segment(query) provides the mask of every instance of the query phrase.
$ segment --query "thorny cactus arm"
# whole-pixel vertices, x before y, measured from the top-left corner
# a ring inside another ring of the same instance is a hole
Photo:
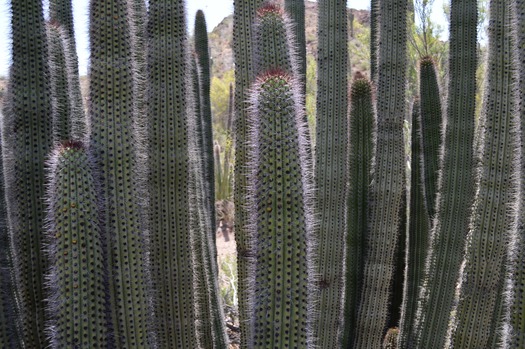
[[[311,171],[305,139],[306,125],[303,120],[298,84],[285,71],[271,71],[258,77],[250,97],[252,105],[250,116],[252,129],[250,156],[252,160],[252,173],[249,179],[251,232],[256,243],[256,265],[254,271],[253,286],[255,295],[254,304],[253,332],[254,336],[252,349],[291,348],[308,348],[309,339],[309,293],[313,291],[311,274],[312,270],[307,260],[313,241],[311,226],[311,212],[308,200],[311,194],[308,177]]]
[[[12,62],[3,125],[4,147],[4,167],[6,171],[6,187],[11,243],[15,252],[13,256],[17,293],[19,297],[19,321],[24,345],[29,348],[44,348],[49,344],[45,334],[44,289],[44,274],[48,267],[48,261],[43,251],[44,221],[44,163],[52,144],[52,126],[47,41],[41,0],[12,0],[11,4],[12,20]]]
[[[77,142],[65,142],[57,147],[50,158],[50,181],[47,194],[48,208],[47,248],[51,263],[51,267],[47,277],[50,291],[49,305],[51,317],[48,327],[53,348],[102,348],[108,346],[107,299],[106,287],[107,281],[105,274],[106,269],[100,225],[98,199],[90,162],[84,146]]]
[[[149,348],[154,345],[150,337],[152,322],[150,317],[145,264],[144,228],[141,220],[138,193],[137,158],[136,144],[134,136],[135,100],[134,101],[135,80],[132,50],[133,34],[130,27],[131,16],[128,0],[90,0],[90,44],[91,48],[90,83],[90,101],[89,110],[91,123],[90,150],[97,172],[97,179],[101,187],[104,237],[107,241],[110,303],[113,335],[116,348]]]

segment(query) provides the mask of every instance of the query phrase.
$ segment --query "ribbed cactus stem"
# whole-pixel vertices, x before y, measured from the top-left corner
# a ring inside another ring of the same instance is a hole
[[[521,213],[518,219],[518,230],[516,250],[512,260],[511,277],[509,284],[512,290],[512,302],[510,310],[510,330],[507,336],[504,340],[508,343],[510,348],[516,349],[525,347],[525,272],[525,260],[519,253],[525,250],[525,220]],[[521,157],[520,196],[519,210],[523,211],[525,208],[525,176],[522,174],[525,173],[525,65],[525,0],[515,0],[517,46],[518,70],[519,74],[518,91],[520,124],[521,138]]]
[[[188,53],[184,1],[153,0],[149,1],[148,37],[148,86],[149,94],[148,131],[149,147],[148,151],[149,167],[148,185],[150,197],[150,207],[149,211],[150,227],[152,277],[156,300],[154,304],[156,329],[159,346],[165,348],[198,348],[194,308],[194,282],[192,265],[188,262],[192,259],[192,245],[189,230],[189,210],[188,189],[190,172],[188,142],[188,108],[194,107],[188,99],[186,89],[195,88],[189,74],[192,69],[191,59]]]
[[[85,140],[88,132],[87,120],[84,109],[79,76],[78,60],[74,30],[72,0],[50,0],[49,7],[50,22],[56,25],[59,31],[63,48],[58,48],[58,39],[53,39],[49,34],[49,25],[48,28],[48,39],[50,44],[49,51],[51,74],[51,86],[53,90],[55,83],[60,84],[60,81],[55,81],[58,77],[54,71],[59,70],[64,70],[61,74],[65,74],[66,79],[63,84],[67,83],[67,87],[64,91],[66,95],[59,95],[53,98],[63,99],[64,103],[67,100],[70,117],[70,137],[60,137],[55,141],[60,142],[68,139]],[[62,65],[57,66],[54,61],[61,50],[64,50],[64,63],[57,63]],[[54,125],[55,133],[55,139],[60,126]],[[56,113],[54,110],[54,116],[53,120],[56,120]]]
[[[515,56],[516,42],[513,27],[515,20],[515,8],[510,0],[491,0],[490,7],[488,74],[482,110],[483,138],[479,185],[471,219],[464,265],[459,280],[459,302],[453,311],[451,328],[452,334],[451,343],[456,348],[496,348],[501,342],[505,314],[508,310],[504,295],[506,276],[506,269],[517,231],[517,222],[518,192],[520,175],[519,148],[519,116],[517,102],[517,88],[518,77],[515,67]]]
[[[100,348],[108,346],[108,328],[107,317],[105,264],[99,216],[98,196],[87,153],[82,144],[75,142],[65,142],[55,149],[50,160],[50,181],[47,194],[48,214],[47,248],[51,263],[48,280],[51,295],[49,302],[51,320],[48,326],[53,348]]]
[[[306,45],[305,22],[305,0],[285,0],[284,4],[286,12],[290,18],[293,24],[293,36],[295,40],[294,46],[297,52],[299,69],[298,70],[298,78],[301,83],[301,91],[304,96],[306,96]]]
[[[367,241],[367,251],[364,263],[364,274],[354,348],[379,348],[387,326],[390,292],[396,267],[396,254],[399,237],[400,215],[405,193],[405,149],[403,129],[406,110],[406,91],[405,84],[407,73],[407,2],[400,0],[380,1],[381,22],[379,27],[381,40],[379,50],[377,94],[377,113],[378,125],[376,153],[370,195],[369,227]]]
[[[256,80],[250,99],[252,106],[250,117],[252,128],[251,145],[252,173],[250,177],[250,224],[256,246],[256,266],[254,270],[253,285],[255,296],[253,308],[254,339],[250,348],[307,348],[309,340],[308,326],[309,318],[309,293],[314,292],[311,273],[307,259],[309,249],[313,243],[313,236],[311,228],[311,212],[308,201],[310,193],[308,176],[311,175],[305,139],[306,126],[303,120],[298,84],[285,72],[276,70],[265,73]]]
[[[390,328],[387,332],[383,341],[382,349],[395,349],[399,348],[398,343],[399,334],[400,332],[398,328]]]
[[[292,23],[283,10],[277,3],[270,2],[258,9],[257,13],[255,29],[254,63],[255,71],[260,74],[269,70],[279,68],[290,74],[298,75],[298,67],[297,60],[290,50],[290,47],[294,47],[295,43],[293,38]]]
[[[371,0],[370,7],[370,58],[371,80],[375,83],[377,83],[378,59],[379,29],[379,8],[380,0]]]
[[[420,62],[420,82],[421,114],[421,136],[423,141],[422,148],[422,156],[420,160],[423,164],[424,195],[425,195],[427,209],[431,218],[435,216],[435,210],[437,191],[437,184],[439,172],[439,153],[441,144],[442,114],[440,94],[434,60],[428,56],[422,58]]]
[[[318,263],[317,270],[319,290],[318,318],[314,328],[318,346],[327,349],[338,348],[340,339],[343,309],[342,299],[344,291],[345,238],[347,226],[346,216],[347,212],[348,144],[348,65],[346,1],[332,0],[319,0],[318,5],[318,58],[316,124],[315,174],[316,212],[319,223],[315,230],[318,237],[317,258]]]
[[[149,348],[154,344],[150,342],[149,334],[151,324],[145,267],[144,234],[140,213],[138,189],[140,181],[137,175],[137,153],[134,135],[135,101],[134,97],[135,85],[134,65],[132,51],[133,34],[130,27],[131,17],[127,0],[92,0],[90,4],[90,41],[91,53],[90,78],[90,117],[91,123],[90,152],[93,156],[101,188],[104,233],[107,240],[109,282],[112,328],[116,348]]]
[[[239,307],[239,320],[241,331],[241,347],[245,348],[251,340],[252,334],[249,325],[251,314],[248,281],[253,254],[253,246],[250,244],[246,228],[247,220],[246,202],[247,192],[248,159],[246,154],[247,150],[248,131],[247,116],[247,92],[254,78],[253,57],[253,44],[254,40],[253,27],[256,10],[260,7],[264,0],[234,0],[233,37],[233,46],[235,66],[235,108],[234,112],[235,118],[235,169],[234,202],[236,210],[235,217],[235,236],[237,251],[238,279]]]
[[[19,298],[19,321],[21,328],[21,335],[27,348],[43,348],[48,346],[48,341],[44,332],[45,326],[44,301],[46,297],[43,276],[49,265],[42,249],[44,217],[44,163],[52,144],[52,128],[47,41],[41,0],[11,0],[12,64],[9,76],[8,92],[3,123],[4,147],[4,168],[8,170],[6,174],[6,192],[8,207],[8,217],[13,249],[17,252],[13,255],[17,291]]]
[[[406,276],[400,325],[400,330],[399,343],[401,348],[415,348],[415,337],[414,324],[420,287],[422,286],[425,269],[425,264],[429,241],[430,221],[424,194],[424,189],[422,165],[423,157],[423,134],[421,118],[420,100],[416,99],[413,104],[412,111],[411,159],[411,163],[410,188],[408,240],[406,254]]]
[[[342,344],[342,348],[349,348],[352,344],[355,334],[358,307],[363,276],[363,261],[366,250],[368,207],[369,197],[368,193],[371,180],[372,159],[374,155],[374,141],[376,129],[376,123],[375,112],[372,100],[372,85],[367,79],[357,75],[351,86],[351,103],[349,127],[350,131],[349,176],[348,209],[348,221],[347,246],[345,300],[344,309],[344,324]]]
[[[451,11],[448,95],[446,118],[440,163],[441,175],[438,185],[439,196],[432,228],[430,246],[425,267],[425,281],[419,297],[416,324],[417,342],[414,348],[440,348],[444,346],[461,264],[465,253],[465,244],[475,191],[474,150],[474,125],[477,55],[477,0],[452,0]]]

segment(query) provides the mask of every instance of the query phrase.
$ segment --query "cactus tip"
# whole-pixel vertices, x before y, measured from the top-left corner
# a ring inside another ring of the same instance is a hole
[[[435,62],[432,56],[428,55],[427,56],[423,56],[420,60],[420,63],[421,67],[428,66],[434,66],[435,64]]]
[[[266,2],[258,9],[257,14],[259,17],[263,17],[267,15],[282,15],[283,11],[281,7],[278,3],[271,1],[267,1],[269,2]]]
[[[266,81],[273,80],[283,80],[289,83],[291,79],[291,75],[285,71],[279,68],[273,68],[264,72],[257,77],[257,81],[261,83],[268,82]]]
[[[84,148],[84,146],[82,142],[74,140],[69,140],[62,142],[59,146],[59,152],[62,153],[66,151],[71,149],[74,150],[83,150]]]

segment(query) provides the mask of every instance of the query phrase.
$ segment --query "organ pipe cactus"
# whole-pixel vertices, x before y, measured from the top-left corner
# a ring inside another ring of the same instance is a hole
[[[47,277],[51,296],[49,302],[51,318],[48,327],[53,348],[100,348],[107,347],[109,338],[107,318],[106,289],[107,280],[105,274],[106,269],[99,218],[99,209],[96,188],[87,153],[82,144],[75,142],[65,142],[56,148],[50,159],[50,182],[48,186],[48,209],[47,248],[51,263],[51,267]]]
[[[250,244],[246,227],[248,222],[246,207],[248,163],[247,154],[248,127],[247,120],[247,91],[254,79],[253,56],[253,24],[256,12],[264,0],[234,0],[233,37],[233,46],[235,66],[235,123],[234,127],[235,139],[235,170],[234,203],[236,208],[235,219],[235,235],[237,250],[239,309],[239,318],[241,333],[241,347],[246,347],[251,340],[252,335],[249,323],[251,315],[250,302],[252,297],[249,292],[248,280],[253,259],[253,246]]]
[[[425,267],[426,254],[428,247],[430,227],[430,220],[425,199],[423,185],[423,156],[424,140],[422,126],[422,116],[419,98],[413,102],[412,113],[411,158],[411,164],[409,213],[408,240],[406,254],[406,277],[403,296],[402,314],[400,324],[399,344],[401,348],[415,348],[414,318],[416,313],[419,290],[423,283]]]
[[[379,27],[381,42],[378,48],[379,56],[378,69],[377,110],[378,126],[373,181],[370,192],[369,228],[367,242],[367,252],[364,261],[364,273],[354,347],[359,348],[379,348],[387,326],[388,306],[396,262],[395,258],[399,233],[401,205],[404,201],[405,191],[405,149],[403,127],[406,110],[406,93],[405,82],[407,74],[406,54],[407,50],[407,2],[400,0],[389,1],[380,1],[381,21]]]
[[[440,163],[442,173],[438,188],[440,194],[436,206],[436,212],[431,234],[430,246],[425,267],[425,282],[421,290],[415,322],[417,337],[416,348],[440,348],[444,346],[460,268],[464,256],[466,236],[469,229],[469,220],[475,192],[474,149],[474,125],[477,56],[477,2],[473,0],[452,0],[451,8],[448,96],[445,125]]]
[[[109,289],[111,306],[110,315],[114,340],[116,348],[149,348],[153,345],[149,336],[151,324],[145,267],[144,234],[138,199],[138,186],[140,182],[136,174],[137,158],[134,135],[135,110],[134,91],[135,78],[132,51],[132,35],[128,2],[124,0],[92,0],[90,4],[91,61],[90,70],[90,103],[89,108],[91,123],[90,151],[93,157],[101,187],[102,212],[104,212],[102,221],[107,247]]]
[[[148,186],[150,198],[149,209],[151,244],[151,258],[153,287],[156,291],[154,305],[156,333],[160,347],[191,348],[197,347],[194,307],[194,282],[192,264],[187,262],[192,259],[192,248],[189,230],[189,212],[188,189],[189,182],[188,117],[187,111],[190,106],[186,94],[186,86],[191,87],[192,83],[188,74],[190,69],[183,1],[153,0],[149,2],[148,37],[148,134],[149,146],[148,151],[149,165]]]
[[[346,240],[347,244],[345,300],[344,309],[344,326],[342,344],[343,349],[350,347],[355,336],[356,319],[363,276],[363,261],[366,250],[368,215],[369,188],[371,180],[372,159],[374,154],[374,142],[376,127],[376,122],[374,106],[372,100],[373,89],[371,83],[363,76],[357,74],[351,86],[351,105],[349,126],[350,130],[349,175],[348,210],[348,230]]]
[[[346,216],[346,199],[348,172],[348,122],[347,117],[348,101],[348,66],[346,1],[320,0],[318,4],[318,50],[317,65],[318,69],[317,80],[318,87],[317,92],[315,170],[316,213],[319,223],[315,230],[318,237],[317,257],[318,263],[317,270],[319,290],[319,315],[314,328],[319,347],[329,349],[339,347],[342,318],[342,299],[344,291],[344,273],[345,247],[344,241],[347,227]]]
[[[429,217],[434,217],[437,192],[437,183],[439,171],[439,154],[441,143],[442,114],[440,95],[435,66],[433,59],[428,56],[421,58],[420,65],[420,87],[421,109],[421,137],[423,141],[422,148],[423,153],[421,159],[423,166],[424,193],[426,201],[426,206],[429,213]]]
[[[285,0],[284,4],[286,12],[291,19],[293,26],[293,37],[295,38],[295,42],[294,46],[296,49],[299,67],[298,72],[298,77],[301,82],[301,91],[302,95],[306,96],[306,45],[305,22],[305,0]]]
[[[464,266],[461,270],[459,282],[459,301],[453,312],[451,328],[452,335],[451,342],[455,348],[496,348],[501,342],[505,315],[508,310],[504,295],[505,287],[506,270],[510,250],[516,237],[517,225],[518,188],[520,175],[519,149],[519,122],[517,110],[517,92],[516,85],[518,78],[515,68],[514,51],[516,47],[515,33],[512,26],[515,21],[514,8],[511,0],[491,0],[490,7],[488,73],[482,112],[483,132],[479,187],[477,192],[468,236]]]
[[[272,70],[258,77],[254,85],[250,98],[252,105],[250,115],[252,130],[250,155],[253,172],[250,177],[250,208],[251,230],[257,247],[254,273],[253,288],[256,295],[253,306],[254,311],[253,326],[254,338],[250,348],[307,348],[310,339],[308,331],[309,313],[309,293],[314,292],[311,273],[307,257],[313,243],[311,212],[308,200],[311,194],[308,177],[311,173],[309,158],[305,141],[306,125],[302,116],[303,108],[300,102],[299,86],[295,80],[284,71]]]
[[[47,41],[41,0],[12,0],[11,4],[12,20],[12,63],[8,88],[8,97],[4,111],[3,130],[4,168],[8,170],[5,174],[8,216],[11,242],[14,252],[14,269],[19,305],[19,322],[24,345],[28,348],[46,348],[49,343],[44,332],[45,324],[44,301],[46,297],[44,290],[44,275],[49,263],[43,251],[43,240],[44,204],[42,198],[44,194],[44,163],[52,144],[51,99],[50,95]],[[27,156],[20,154],[32,154]]]

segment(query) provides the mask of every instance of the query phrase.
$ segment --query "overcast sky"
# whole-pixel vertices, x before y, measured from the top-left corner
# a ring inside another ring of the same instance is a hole
[[[209,32],[226,17],[233,12],[233,0],[186,0],[189,30],[192,31],[194,15],[198,9],[202,9],[205,13]],[[73,4],[75,23],[75,28],[77,47],[77,51],[79,56],[80,74],[85,75],[87,71],[87,64],[89,56],[88,49],[88,36],[87,32],[88,18],[88,8],[89,0],[73,0]],[[10,23],[9,4],[9,0],[0,0],[0,76],[6,76],[10,62],[10,34],[9,29]],[[439,23],[445,23],[442,11],[442,5],[444,0],[435,0],[434,7],[433,19]],[[348,7],[359,9],[369,9],[370,0],[348,0]],[[44,0],[44,8],[47,8],[47,0]]]

